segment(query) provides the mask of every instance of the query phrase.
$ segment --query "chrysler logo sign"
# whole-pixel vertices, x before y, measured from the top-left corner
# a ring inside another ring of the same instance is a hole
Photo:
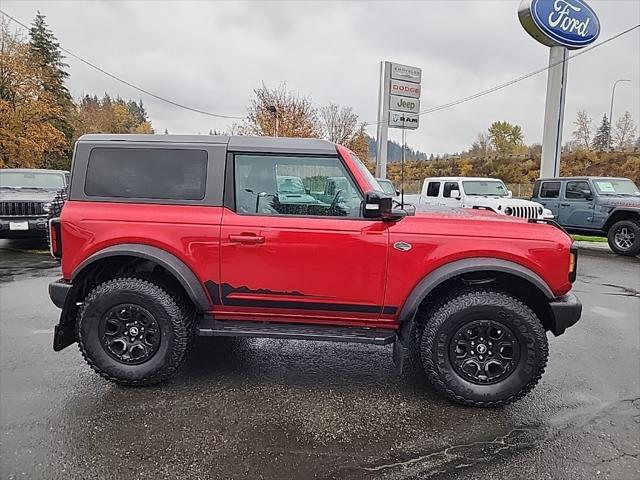
[[[583,0],[523,0],[520,5],[518,14],[521,23],[527,32],[537,40],[547,46],[562,46],[572,49],[578,49],[593,43],[597,38],[600,32],[600,25],[597,15]]]
[[[394,79],[403,80],[416,83],[421,83],[421,69],[414,67],[409,66],[395,63],[391,63],[391,78]]]

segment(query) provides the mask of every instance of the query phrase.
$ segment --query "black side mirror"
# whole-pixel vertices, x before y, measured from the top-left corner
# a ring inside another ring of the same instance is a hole
[[[581,190],[582,196],[587,200],[592,200],[593,197],[591,191],[586,189],[582,189],[584,190]]]
[[[371,219],[379,219],[385,221],[394,221],[398,220],[404,216],[406,216],[406,212],[399,210],[393,211],[392,197],[384,195],[382,192],[373,191],[365,193],[363,212],[364,218]]]

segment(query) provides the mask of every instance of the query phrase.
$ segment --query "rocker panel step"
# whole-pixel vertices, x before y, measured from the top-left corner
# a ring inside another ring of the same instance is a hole
[[[346,327],[284,323],[255,322],[245,321],[230,321],[203,319],[195,329],[198,336],[219,336],[269,338],[324,341],[360,343],[383,345],[393,343],[397,332],[391,329],[382,329],[359,327]]]

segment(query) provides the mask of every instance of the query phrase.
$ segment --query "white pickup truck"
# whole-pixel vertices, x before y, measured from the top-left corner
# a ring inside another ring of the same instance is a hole
[[[478,208],[489,209],[498,214],[530,219],[553,219],[553,214],[538,203],[527,200],[512,198],[512,194],[500,179],[473,177],[439,177],[425,179],[423,185],[419,200],[419,205],[426,205],[450,207]]]

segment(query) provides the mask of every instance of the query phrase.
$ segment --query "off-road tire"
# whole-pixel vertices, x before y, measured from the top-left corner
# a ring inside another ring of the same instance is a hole
[[[419,346],[420,355],[426,376],[431,385],[449,399],[459,404],[476,407],[500,407],[523,397],[538,383],[546,366],[548,354],[548,346],[546,334],[541,322],[531,309],[515,297],[498,290],[486,288],[475,288],[461,291],[447,298],[416,319],[424,325],[418,329],[420,333]],[[499,321],[511,330],[520,345],[520,359],[507,377],[494,384],[479,384],[471,382],[461,376],[454,367],[450,355],[450,344],[455,333],[465,324],[482,319]]]
[[[149,386],[165,381],[173,376],[182,364],[193,340],[193,309],[182,299],[148,280],[137,278],[117,278],[98,285],[87,295],[78,314],[76,326],[76,336],[81,353],[92,369],[109,381],[126,386]],[[123,303],[133,304],[142,307],[152,314],[159,327],[161,334],[159,347],[153,356],[141,364],[131,365],[119,362],[107,353],[99,338],[98,325],[101,318],[110,308]]]
[[[67,187],[62,187],[64,188],[59,189],[52,201],[50,203],[49,211],[47,214],[47,230],[46,234],[47,242],[48,247],[50,247],[49,220],[60,217],[64,203],[66,202],[68,195],[67,191]]]
[[[607,238],[609,246],[614,253],[625,256],[635,256],[640,254],[640,220],[628,219],[619,221],[612,225],[608,231]],[[616,234],[625,227],[628,232],[635,236],[632,245],[627,248],[620,247],[616,242]]]

